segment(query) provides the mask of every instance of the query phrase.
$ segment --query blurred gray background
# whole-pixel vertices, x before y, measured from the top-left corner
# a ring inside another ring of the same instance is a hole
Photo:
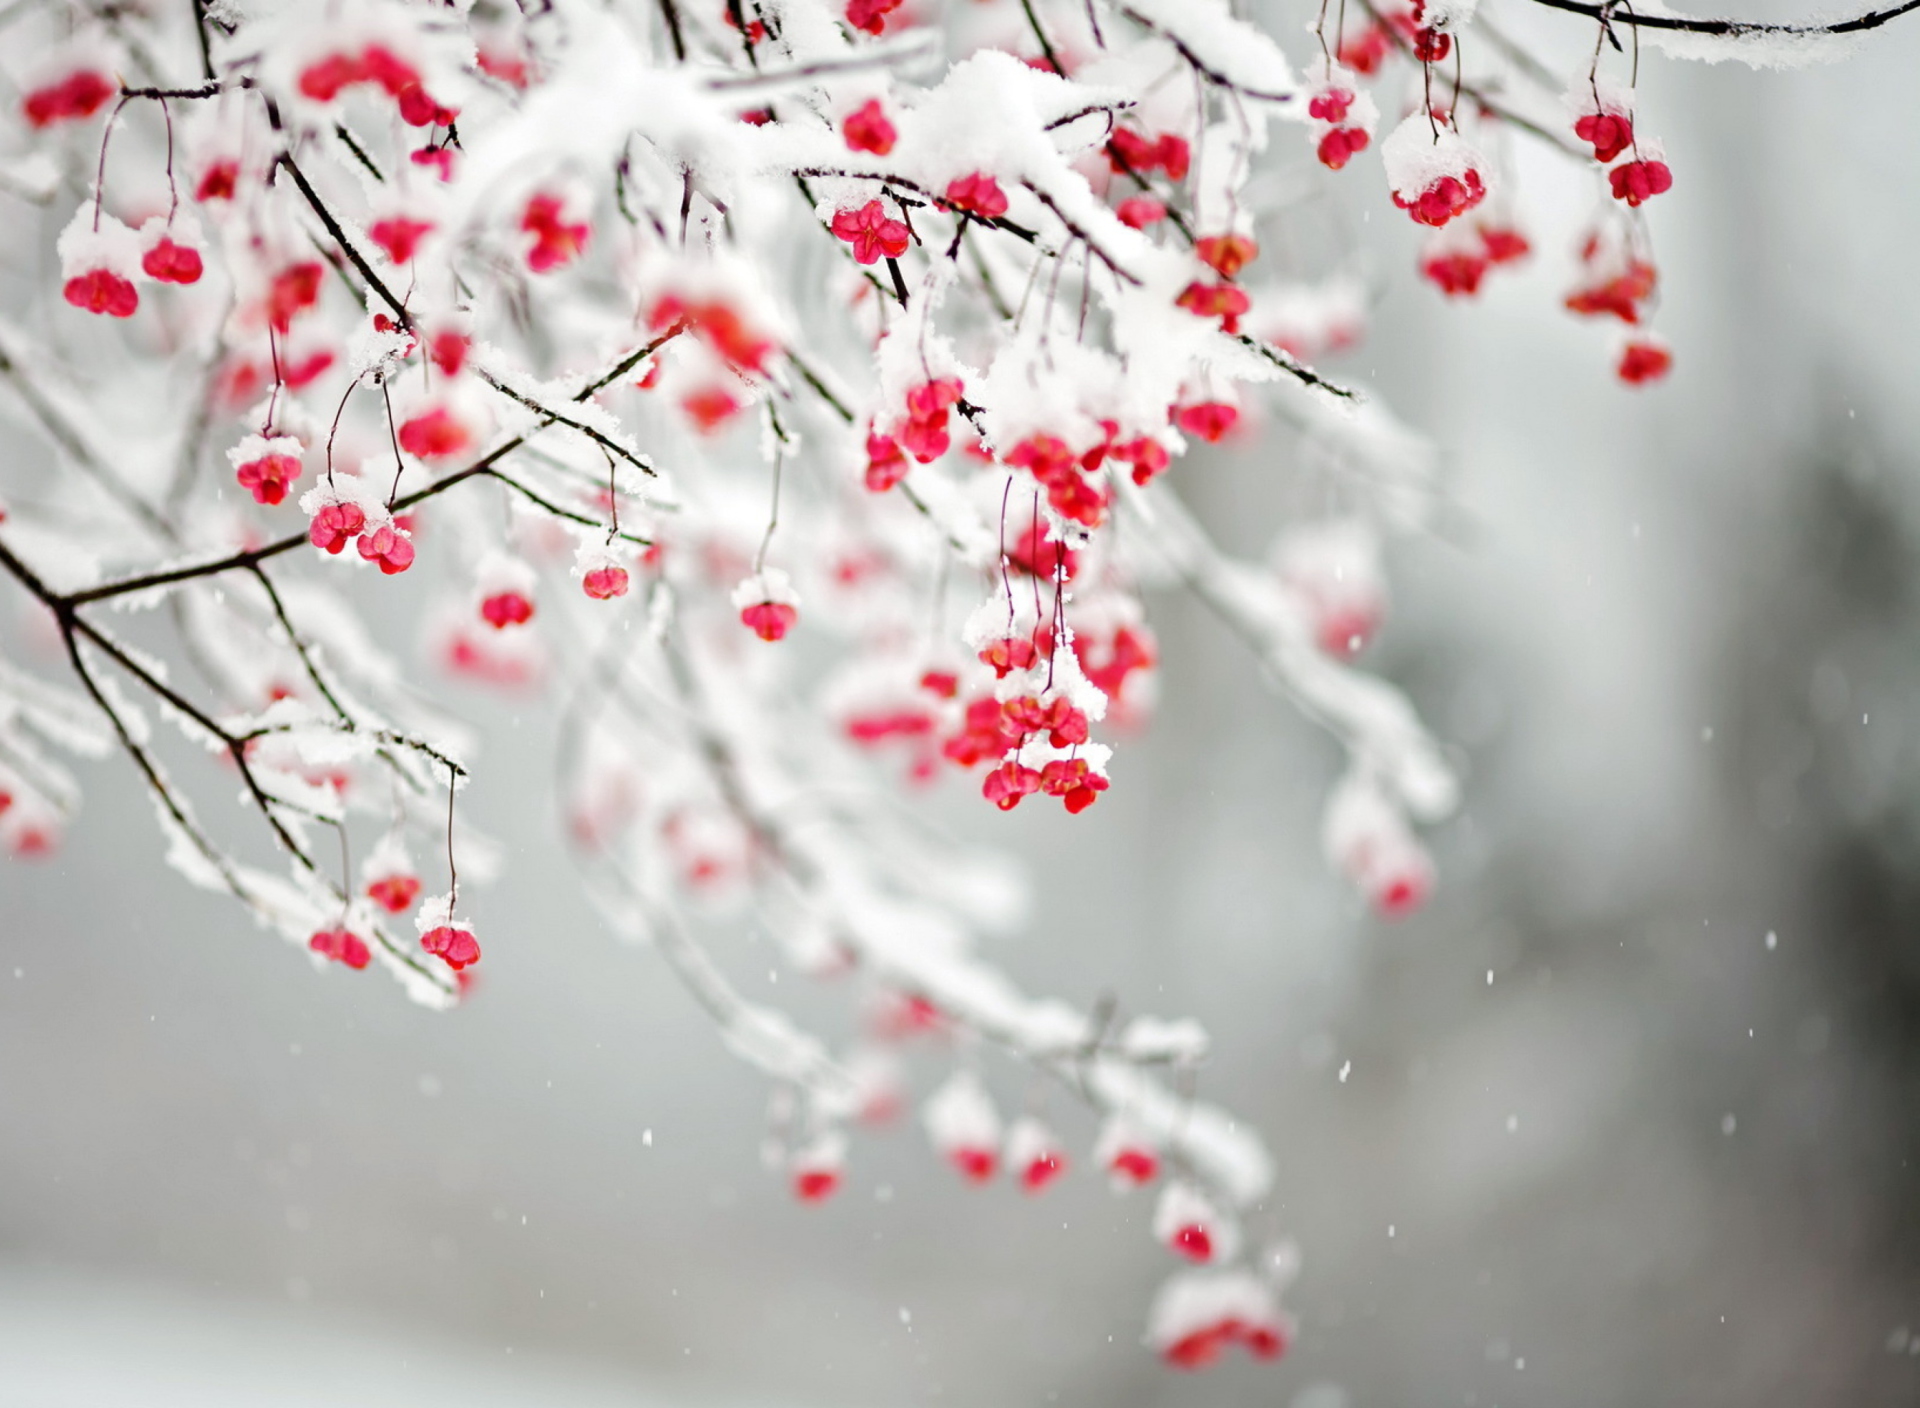
[[[484,899],[489,953],[478,998],[448,1018],[420,1013],[386,984],[319,978],[225,903],[175,882],[127,767],[92,767],[87,810],[56,860],[0,869],[0,1404],[319,1403],[1362,1405],[1914,1404],[1920,1386],[1920,403],[1911,396],[1920,310],[1920,18],[1878,33],[1850,63],[1787,74],[1642,60],[1642,121],[1665,137],[1678,185],[1651,208],[1678,367],[1667,386],[1634,394],[1612,383],[1607,339],[1558,311],[1590,177],[1518,147],[1535,261],[1457,306],[1411,278],[1413,236],[1383,207],[1370,159],[1355,170],[1387,294],[1368,346],[1345,362],[1448,450],[1448,510],[1438,531],[1393,550],[1396,611],[1369,663],[1404,685],[1468,770],[1465,812],[1435,834],[1443,885],[1429,911],[1393,927],[1371,922],[1318,861],[1316,823],[1336,751],[1261,686],[1238,646],[1186,600],[1154,602],[1166,663],[1158,722],[1117,759],[1115,791],[1083,818],[951,808],[970,832],[1085,878],[1000,956],[1025,983],[1085,1004],[1110,986],[1137,1009],[1198,1015],[1217,1038],[1202,1090],[1259,1122],[1279,1158],[1278,1215],[1303,1246],[1299,1345],[1282,1365],[1174,1375],[1137,1344],[1148,1296],[1165,1268],[1138,1200],[1117,1200],[1083,1174],[1042,1199],[960,1189],[911,1129],[858,1142],[847,1192],[804,1210],[757,1160],[766,1096],[649,953],[615,945],[579,896],[545,810],[552,746],[540,716],[473,694],[456,703],[490,733],[473,815],[511,844],[512,875]],[[1188,460],[1185,490],[1233,547],[1292,505],[1283,446]],[[1502,11],[1573,63],[1584,22]]]

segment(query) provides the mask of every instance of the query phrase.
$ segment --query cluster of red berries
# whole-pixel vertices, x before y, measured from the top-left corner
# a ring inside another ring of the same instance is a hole
[[[451,126],[458,113],[436,102],[424,88],[420,72],[385,46],[374,42],[357,52],[335,51],[300,71],[297,86],[303,95],[317,102],[332,102],[345,88],[370,83],[381,88],[395,101],[402,120],[412,127]]]

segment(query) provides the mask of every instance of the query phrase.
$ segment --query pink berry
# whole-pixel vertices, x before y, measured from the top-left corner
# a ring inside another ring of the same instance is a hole
[[[338,555],[351,540],[361,534],[366,521],[364,511],[354,504],[341,502],[323,506],[315,515],[310,525],[310,541],[317,547],[331,554]]]
[[[377,563],[383,575],[396,575],[404,572],[414,563],[415,547],[407,536],[391,524],[383,524],[372,531],[361,535],[357,545],[361,558]]]
[[[897,139],[897,130],[888,118],[877,99],[871,99],[852,113],[843,122],[843,135],[848,149],[882,155],[891,153]]]
[[[787,603],[764,601],[748,605],[740,613],[740,620],[764,641],[771,643],[781,640],[798,621],[798,610]]]
[[[270,506],[279,504],[285,499],[289,484],[301,474],[301,462],[297,457],[277,453],[264,455],[237,467],[236,481],[251,494],[257,503]]]
[[[159,281],[185,285],[197,282],[203,274],[203,260],[199,251],[190,246],[177,243],[169,237],[164,236],[143,254],[142,268],[151,277]]]
[[[481,603],[480,614],[483,619],[497,630],[504,629],[508,626],[524,624],[532,618],[534,611],[533,603],[520,592],[510,590],[486,596]]]
[[[628,572],[624,568],[616,566],[604,566],[586,572],[583,577],[583,589],[586,595],[596,600],[607,600],[625,595],[629,588],[630,581]]]
[[[883,257],[896,258],[906,252],[911,241],[911,232],[904,223],[887,217],[880,201],[874,200],[855,210],[837,211],[831,222],[831,233],[852,245],[856,262],[865,265],[875,264]]]
[[[130,317],[137,310],[139,302],[137,290],[130,281],[106,269],[95,269],[65,282],[62,295],[69,304],[88,312],[122,318]]]
[[[478,944],[472,933],[464,929],[447,926],[440,926],[425,932],[421,941],[423,949],[440,957],[457,972],[478,962],[481,956]]]
[[[1673,182],[1671,171],[1663,161],[1654,159],[1629,162],[1615,167],[1608,173],[1613,196],[1635,207],[1652,197],[1664,193],[1672,188]]]
[[[468,427],[447,408],[435,406],[412,417],[400,424],[397,437],[402,450],[421,459],[445,459],[460,455],[472,445],[473,437]]]
[[[393,875],[371,882],[367,887],[366,895],[390,913],[399,914],[411,907],[421,890],[421,880],[411,875]]]
[[[1009,207],[1008,199],[993,177],[984,172],[975,172],[950,183],[946,191],[946,203],[955,209],[965,211],[985,219],[995,219],[1005,215]]]

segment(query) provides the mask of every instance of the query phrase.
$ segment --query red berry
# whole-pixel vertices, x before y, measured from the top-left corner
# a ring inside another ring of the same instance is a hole
[[[29,125],[39,130],[60,121],[83,120],[97,112],[119,90],[105,75],[93,70],[79,70],[55,84],[29,92],[23,102],[23,112]]]
[[[1232,430],[1238,419],[1238,409],[1231,405],[1219,402],[1205,402],[1177,408],[1174,417],[1175,422],[1181,430],[1194,435],[1209,443],[1216,443]]]
[[[1661,343],[1644,340],[1637,340],[1626,344],[1616,368],[1619,379],[1626,384],[1638,386],[1664,378],[1671,369],[1673,359],[1671,351]]]
[[[401,449],[421,459],[445,459],[461,454],[472,445],[472,433],[448,408],[435,406],[412,417],[400,424],[397,436]]]
[[[410,908],[421,890],[421,881],[412,875],[393,875],[376,880],[367,885],[367,895],[389,913],[398,914]]]
[[[1232,279],[1258,255],[1258,246],[1251,238],[1236,234],[1200,237],[1195,243],[1195,254],[1204,262],[1225,278]]]
[[[879,200],[873,200],[856,210],[837,211],[831,222],[832,234],[853,246],[856,263],[871,265],[883,257],[896,258],[906,252],[911,240],[911,232],[904,223],[887,217]]]
[[[377,563],[383,575],[395,575],[405,572],[413,563],[415,556],[415,546],[404,533],[392,524],[384,524],[360,536],[357,546],[361,558]]]
[[[434,228],[434,222],[413,219],[402,216],[392,216],[373,222],[368,231],[369,236],[395,264],[405,264],[413,258],[424,236]]]
[[[122,318],[130,317],[138,309],[138,292],[130,281],[106,269],[95,269],[65,282],[62,295],[69,304],[88,312]]]
[[[964,1145],[951,1150],[949,1154],[950,1161],[969,1182],[983,1183],[994,1177],[998,1162],[996,1152],[990,1148]]]
[[[533,603],[519,592],[510,590],[486,596],[481,603],[480,610],[481,617],[497,630],[512,625],[524,624],[532,618],[534,611]]]
[[[190,246],[177,243],[167,236],[162,236],[158,242],[143,254],[142,269],[151,277],[159,281],[186,285],[197,282],[203,274],[203,261],[199,251]]]
[[[604,566],[586,572],[583,577],[583,589],[586,595],[597,600],[607,600],[625,595],[629,588],[630,580],[626,569],[616,566]]]
[[[475,937],[467,930],[443,925],[427,931],[421,941],[423,949],[440,957],[457,972],[479,961],[481,954]]]
[[[854,27],[874,35],[882,34],[885,26],[885,16],[898,8],[903,0],[848,0],[845,13],[848,23]]]
[[[1115,212],[1118,219],[1131,228],[1140,229],[1163,220],[1167,213],[1167,207],[1158,200],[1143,196],[1135,196],[1121,201]]]
[[[843,137],[849,149],[883,155],[891,152],[897,140],[897,129],[887,117],[879,101],[873,98],[847,116],[843,124]]]
[[[343,928],[315,932],[309,939],[309,949],[355,970],[364,970],[370,962],[371,954],[367,944],[356,935]]]
[[[1005,215],[1009,207],[1008,199],[993,177],[983,172],[975,172],[949,183],[946,192],[946,202],[955,209],[969,212],[985,219],[995,219]]]
[[[743,608],[740,613],[740,620],[764,641],[771,643],[781,640],[798,621],[798,610],[787,603],[763,601]]]
[[[1213,1258],[1213,1240],[1207,1228],[1198,1224],[1188,1224],[1178,1229],[1171,1241],[1172,1248],[1196,1262],[1207,1262]]]
[[[1353,156],[1368,147],[1370,139],[1368,134],[1364,129],[1339,127],[1327,132],[1320,140],[1316,150],[1317,158],[1330,169],[1338,170],[1343,168]]]
[[[1628,205],[1636,207],[1652,197],[1670,190],[1674,182],[1669,167],[1662,161],[1654,159],[1629,162],[1615,167],[1608,174],[1614,198],[1626,201]]]
[[[277,505],[285,499],[289,484],[301,474],[301,462],[297,457],[273,452],[239,465],[236,471],[237,483],[252,495],[257,503],[270,506]]]
[[[584,222],[571,222],[565,219],[564,202],[560,196],[543,192],[531,196],[522,214],[521,229],[533,235],[534,241],[526,256],[529,268],[536,273],[546,273],[571,261],[584,251],[591,233],[590,225]]]
[[[1624,113],[1601,112],[1584,114],[1573,124],[1576,135],[1593,146],[1595,158],[1602,163],[1609,163],[1633,144],[1633,130],[1631,118]]]
[[[309,537],[313,545],[331,554],[338,555],[351,540],[361,534],[366,521],[364,512],[356,504],[340,502],[325,505],[316,512],[310,525]]]

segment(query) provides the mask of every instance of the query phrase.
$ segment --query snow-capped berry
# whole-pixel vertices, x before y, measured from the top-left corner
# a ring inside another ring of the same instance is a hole
[[[1167,1184],[1156,1204],[1152,1223],[1154,1237],[1179,1255],[1200,1263],[1229,1258],[1236,1247],[1232,1226],[1200,1191],[1189,1183],[1177,1181]]]
[[[1405,916],[1421,906],[1431,893],[1434,881],[1433,864],[1404,817],[1399,805],[1385,794],[1379,782],[1364,773],[1355,773],[1344,779],[1327,802],[1322,838],[1328,859],[1368,899],[1379,916],[1391,919]]]
[[[1654,196],[1664,193],[1673,187],[1672,173],[1664,161],[1657,159],[1643,159],[1617,165],[1608,173],[1611,190],[1614,197],[1636,207]]]
[[[1482,158],[1449,127],[1440,127],[1436,132],[1425,113],[1415,112],[1404,120],[1383,143],[1382,155],[1394,202],[1419,223],[1438,228],[1480,203],[1488,193],[1482,170]]]
[[[852,245],[856,263],[870,266],[883,258],[896,258],[906,252],[911,242],[911,232],[903,222],[889,218],[879,200],[872,200],[855,210],[839,210],[833,216],[830,228],[836,237]]]
[[[1146,196],[1134,196],[1121,201],[1115,211],[1116,216],[1123,224],[1135,229],[1143,229],[1166,218],[1167,208],[1163,202]]]
[[[1292,1324],[1275,1303],[1272,1285],[1244,1270],[1183,1272],[1167,1281],[1156,1296],[1149,1313],[1147,1341],[1171,1367],[1194,1371],[1216,1362],[1226,1348],[1237,1342],[1256,1358],[1270,1359],[1284,1354],[1292,1338]]]
[[[1629,385],[1639,386],[1664,378],[1671,369],[1673,358],[1670,349],[1661,341],[1648,337],[1642,337],[1629,342],[1623,348],[1616,367],[1616,374],[1621,381]]]
[[[358,505],[348,502],[334,502],[323,505],[315,512],[310,524],[309,537],[313,545],[331,554],[337,555],[356,537],[363,531],[366,521],[365,513]]]
[[[425,236],[435,228],[434,222],[412,218],[402,215],[391,215],[376,221],[368,228],[368,237],[396,264],[405,264],[412,260]]]
[[[94,115],[118,92],[118,87],[105,73],[89,68],[82,68],[53,83],[28,91],[22,103],[23,114],[31,127],[41,129],[59,122],[84,120]]]
[[[1009,207],[1008,199],[994,178],[985,172],[976,171],[949,183],[945,195],[946,203],[954,209],[964,211],[985,219],[995,219],[1005,215]]]
[[[1113,1116],[1104,1126],[1095,1144],[1094,1159],[1107,1171],[1110,1184],[1117,1192],[1152,1182],[1160,1172],[1160,1156],[1154,1142],[1141,1130],[1123,1116]]]
[[[535,273],[547,273],[572,261],[585,251],[592,229],[585,219],[573,218],[567,198],[554,192],[540,191],[529,198],[522,212],[520,230],[533,237],[525,255],[528,268]]]
[[[1001,1131],[1000,1120],[989,1096],[974,1075],[964,1071],[956,1073],[925,1102],[921,1115],[932,1145],[970,1182],[984,1183],[997,1171]]]
[[[368,945],[360,937],[342,927],[332,930],[320,930],[311,935],[308,947],[313,951],[355,970],[363,970],[369,965],[371,954]]]
[[[408,533],[391,523],[385,523],[361,535],[356,546],[361,558],[377,563],[383,575],[395,575],[405,572],[415,560],[415,549]]]
[[[195,283],[203,276],[203,261],[200,252],[190,245],[177,242],[170,237],[164,235],[145,251],[142,258],[142,267],[145,273],[158,281],[187,285]]]
[[[798,621],[798,611],[792,606],[781,602],[764,601],[750,604],[740,610],[740,620],[762,640],[770,643],[780,641]]]
[[[598,600],[612,599],[625,595],[629,588],[630,581],[628,572],[620,566],[603,566],[586,571],[582,577],[583,590],[588,597]]]
[[[1066,1171],[1067,1161],[1057,1138],[1038,1119],[1024,1118],[1015,1122],[1008,1133],[1005,1145],[1005,1161],[1025,1193],[1038,1193]]]
[[[481,956],[480,948],[474,935],[466,929],[449,925],[440,925],[427,930],[421,937],[421,945],[424,950],[441,958],[457,972],[478,962]]]
[[[1468,170],[1460,180],[1450,176],[1439,177],[1410,200],[1402,200],[1396,192],[1395,200],[1419,223],[1435,227],[1444,226],[1453,218],[1474,206],[1485,195],[1478,172]]]
[[[847,22],[855,28],[877,36],[885,29],[885,17],[900,6],[903,0],[848,0],[845,11]]]
[[[492,594],[482,599],[480,606],[480,615],[486,622],[497,630],[513,625],[523,624],[532,619],[534,608],[533,603],[519,591],[510,590]]]
[[[1414,57],[1424,63],[1439,63],[1444,61],[1452,51],[1452,38],[1449,34],[1422,26],[1414,31],[1412,45]]]
[[[1209,401],[1177,407],[1173,416],[1174,423],[1184,432],[1194,435],[1208,443],[1217,443],[1231,431],[1238,421],[1239,412],[1233,405],[1222,402]]]
[[[789,1161],[789,1170],[795,1195],[804,1202],[820,1202],[832,1195],[841,1185],[845,1170],[846,1140],[837,1132],[829,1132],[819,1136],[803,1148],[794,1152]]]
[[[366,895],[389,913],[398,914],[405,912],[417,898],[421,888],[421,881],[411,874],[394,874],[374,880],[366,886]]]
[[[1631,117],[1624,112],[1603,111],[1586,113],[1578,117],[1573,127],[1577,137],[1593,146],[1595,159],[1603,164],[1611,162],[1633,144],[1634,137]]]
[[[1232,233],[1223,235],[1203,236],[1195,241],[1194,249],[1196,256],[1222,276],[1231,280],[1258,256],[1257,242],[1246,236]]]
[[[1365,647],[1379,629],[1388,608],[1387,587],[1381,565],[1378,534],[1362,520],[1342,518],[1300,525],[1286,533],[1275,546],[1273,560],[1277,573],[1306,614],[1319,649],[1338,658],[1349,658]]]
[[[286,497],[289,485],[302,473],[302,445],[298,438],[249,436],[227,453],[234,467],[238,484],[249,492],[258,504],[271,506],[280,504]]]
[[[139,300],[137,291],[131,281],[107,269],[95,268],[66,280],[63,286],[63,297],[70,305],[88,312],[122,318],[130,317],[138,310]]]
[[[849,149],[881,155],[890,154],[897,140],[897,130],[887,116],[878,99],[871,99],[849,114],[842,124],[843,137]]]

